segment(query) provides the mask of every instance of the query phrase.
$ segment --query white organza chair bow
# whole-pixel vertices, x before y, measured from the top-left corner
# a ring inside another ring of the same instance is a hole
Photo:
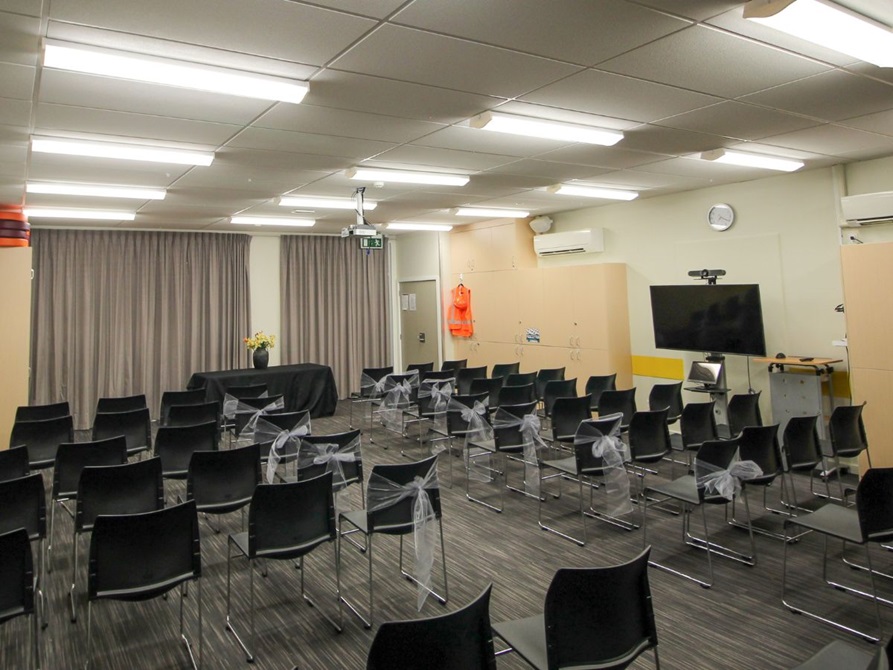
[[[347,511],[349,504],[347,487],[357,482],[363,492],[363,475],[361,449],[361,438],[359,428],[348,432],[320,435],[309,435],[301,438],[298,455],[298,480],[310,479],[326,472],[332,472],[336,512]]]
[[[356,404],[369,406],[369,420],[372,424],[374,404],[384,396],[384,380],[387,375],[393,373],[393,365],[377,368],[364,368],[361,373],[359,391],[350,394],[349,417],[349,427],[353,429],[353,411]]]
[[[418,441],[420,445],[427,442],[431,454],[438,454],[448,448],[442,444],[448,440],[446,415],[455,389],[455,378],[440,378],[424,379],[420,381],[417,393],[417,405],[412,420],[417,422],[419,430]],[[401,455],[408,456],[404,451],[401,446]]]
[[[419,371],[409,371],[411,372],[390,374],[385,377],[383,387],[384,393],[378,411],[378,415],[382,425],[388,430],[405,436],[405,413],[410,410],[415,401],[415,397],[419,386]]]

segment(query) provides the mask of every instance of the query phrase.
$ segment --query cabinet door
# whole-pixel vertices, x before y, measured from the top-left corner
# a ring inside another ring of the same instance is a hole
[[[513,341],[522,344],[527,343],[526,334],[528,328],[542,329],[545,320],[543,316],[543,288],[541,271],[534,269],[525,269],[512,272],[510,276],[510,285],[504,297],[515,304],[517,312],[514,326],[514,334]]]
[[[573,317],[573,306],[575,301],[581,299],[580,288],[574,286],[572,267],[559,267],[542,270],[543,309],[541,313],[543,322],[541,328],[542,337],[541,343],[549,346],[566,347],[574,346],[575,331]]]
[[[492,258],[492,231],[488,228],[482,228],[468,231],[470,243],[470,270],[473,272],[480,272],[491,271],[497,269],[494,261]]]
[[[574,289],[572,307],[574,329],[572,346],[577,348],[600,349],[607,349],[609,344],[609,328],[612,320],[624,316],[612,314],[608,308],[608,299],[607,292],[611,290],[606,280],[605,265],[591,265],[570,267]]]
[[[477,295],[473,294],[473,312],[475,320],[475,328],[480,340],[485,341],[511,343],[516,341],[518,332],[518,297],[514,282],[515,271],[499,271],[497,272],[475,273],[475,284],[478,288]]]
[[[452,274],[467,273],[471,271],[472,243],[471,231],[455,232],[449,236],[450,244],[450,270]]]

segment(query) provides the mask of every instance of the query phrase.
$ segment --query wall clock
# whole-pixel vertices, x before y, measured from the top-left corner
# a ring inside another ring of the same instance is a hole
[[[730,205],[723,203],[712,205],[708,212],[707,218],[709,227],[716,231],[724,231],[729,229],[733,224],[735,220],[735,213]]]

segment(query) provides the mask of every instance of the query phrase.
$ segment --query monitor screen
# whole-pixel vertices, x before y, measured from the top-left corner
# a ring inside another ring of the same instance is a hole
[[[721,364],[698,361],[693,361],[686,381],[696,383],[712,386],[717,384],[721,370]]]
[[[651,303],[656,348],[688,351],[745,355],[766,356],[766,351],[759,286],[754,284],[741,285],[683,285],[651,286]]]

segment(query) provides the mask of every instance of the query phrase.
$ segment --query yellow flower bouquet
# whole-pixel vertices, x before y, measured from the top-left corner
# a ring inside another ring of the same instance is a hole
[[[259,331],[252,337],[247,337],[243,339],[247,349],[254,351],[258,349],[264,350],[272,348],[275,346],[276,335],[266,335],[263,331]]]

